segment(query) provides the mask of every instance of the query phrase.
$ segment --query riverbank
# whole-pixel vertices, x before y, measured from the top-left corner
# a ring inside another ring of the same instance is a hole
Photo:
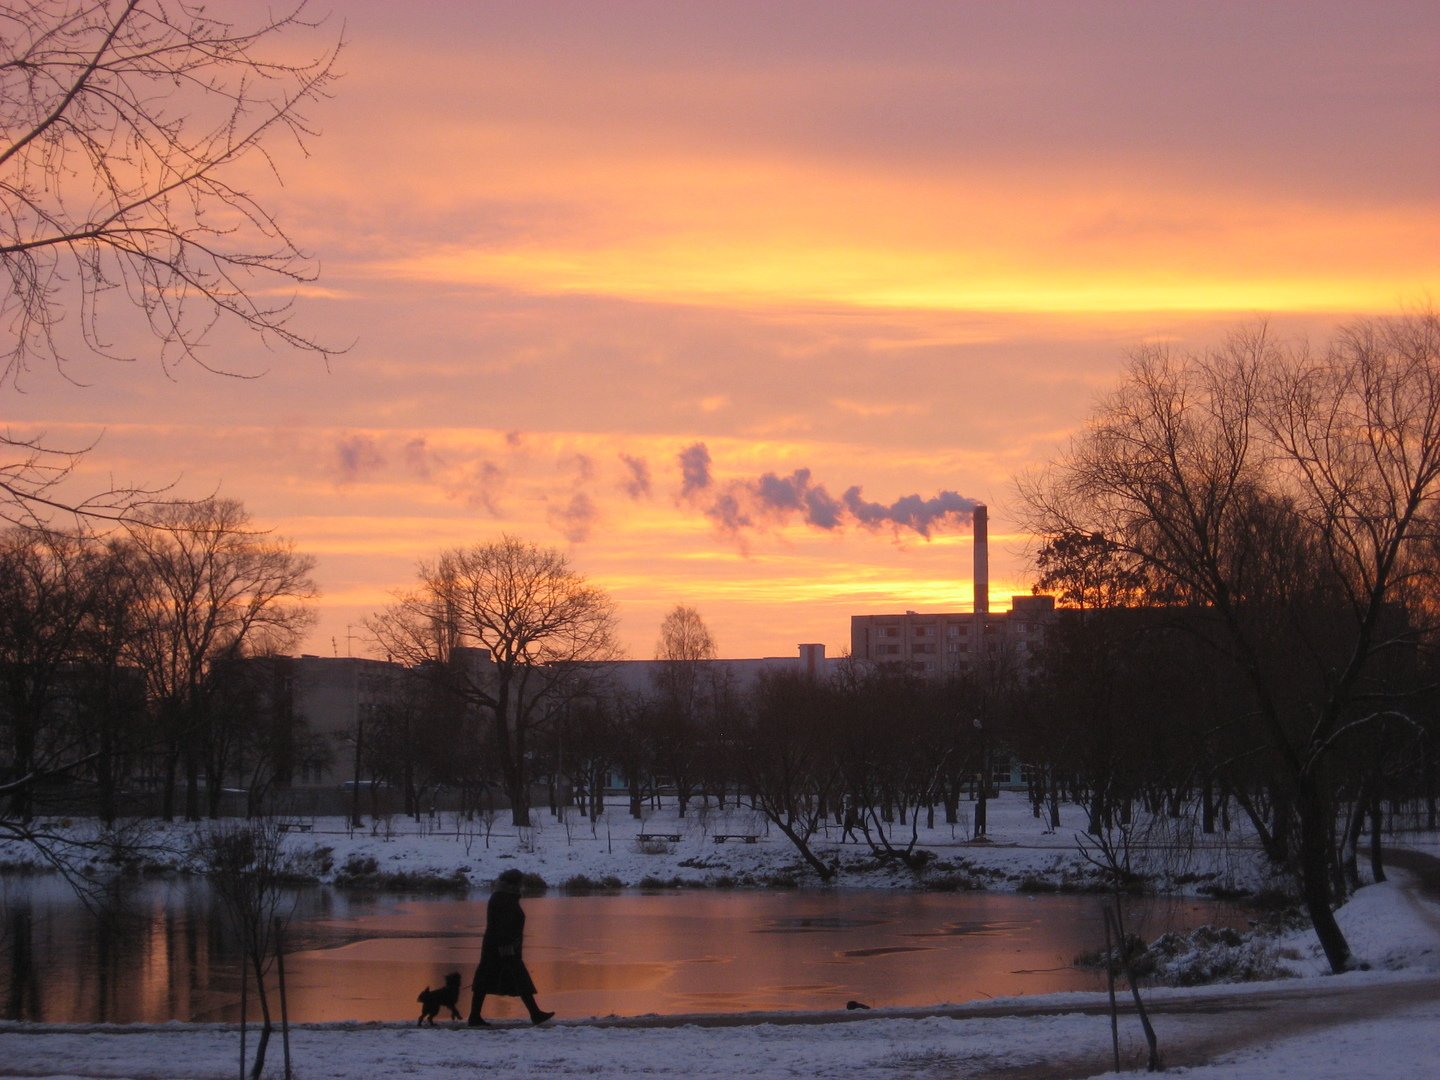
[[[389,1075],[610,1077],[772,1077],[790,1075],[895,1078],[1008,1076],[1050,1080],[1099,1074],[1111,1067],[1110,1030],[1103,995],[1068,994],[909,1010],[590,1019],[562,1017],[543,1030],[512,1024],[479,1031],[443,1024],[435,1031],[407,1023],[300,1025],[293,1033],[291,1055],[305,1080]],[[1303,930],[1273,944],[1294,978],[1280,982],[1148,991],[1163,1054],[1184,1075],[1212,1078],[1304,1076],[1308,1080],[1373,1075],[1378,1061],[1391,1076],[1424,1076],[1440,1046],[1440,906],[1421,898],[1404,871],[1391,882],[1362,889],[1338,914],[1356,953],[1369,969],[1328,978],[1313,934]],[[293,821],[284,846],[298,862],[310,862],[322,880],[344,881],[344,868],[374,864],[378,872],[485,887],[501,869],[515,866],[559,889],[581,879],[627,887],[814,884],[788,844],[746,814],[692,814],[682,821],[662,809],[637,822],[612,809],[607,821],[539,819],[531,830],[425,821],[382,820],[361,831],[336,820]],[[877,863],[860,847],[833,833],[820,848],[840,863],[840,886],[947,888],[943,874],[994,889],[1085,889],[1095,874],[1078,848],[1079,808],[1064,807],[1065,828],[1048,832],[1019,797],[1003,796],[991,805],[987,841],[968,842],[969,822],[920,831],[916,845],[936,853],[921,872]],[[190,1024],[104,1026],[0,1023],[0,1076],[129,1078],[234,1076],[240,1037],[234,1025]],[[1250,839],[1239,829],[1215,836],[1174,835],[1175,849],[1157,842],[1153,833],[1134,848],[1132,869],[1172,886],[1195,891],[1258,891],[1270,884]],[[179,869],[192,827],[153,828],[146,838],[160,868]],[[1128,1068],[1143,1061],[1144,1044],[1135,1018],[1123,1017],[1121,1050]],[[267,1075],[281,1076],[284,1048],[272,1041]],[[11,844],[0,860],[24,866],[29,858]],[[758,837],[715,842],[716,834]],[[84,835],[85,823],[72,823],[71,835]]]
[[[423,1030],[404,1023],[300,1025],[292,1034],[291,1053],[297,1075],[309,1080],[336,1080],[358,1076],[613,1077],[763,1078],[804,1076],[891,1080],[996,1077],[1050,1080],[1106,1074],[1114,1065],[1104,995],[1068,994],[919,1010],[584,1020],[562,1018],[539,1030],[515,1023],[477,1031],[453,1024]],[[1147,991],[1162,1055],[1174,1074],[1205,1080],[1349,1080],[1363,1075],[1428,1076],[1440,1046],[1440,907],[1419,895],[1413,876],[1400,871],[1392,882],[1363,888],[1338,914],[1357,954],[1371,970],[1325,977],[1312,934],[1296,934],[1281,944],[1302,960],[1310,975],[1285,982]],[[240,1037],[234,1025],[31,1025],[0,1024],[0,1074],[17,1077],[218,1078],[236,1075]],[[1137,1022],[1127,1009],[1121,1020],[1122,1061],[1127,1069],[1143,1067],[1144,1045]],[[280,1076],[284,1053],[278,1037],[271,1042],[269,1076]]]
[[[670,804],[648,810],[642,818],[631,818],[624,805],[611,805],[599,819],[587,819],[571,808],[561,817],[539,808],[528,828],[446,814],[365,818],[363,827],[353,829],[345,818],[285,818],[284,850],[288,868],[297,880],[400,891],[486,889],[501,871],[515,866],[530,876],[531,888],[564,889],[694,887],[734,888],[815,886],[822,882],[789,841],[752,810],[693,806],[683,819]],[[965,803],[956,824],[917,822],[889,825],[892,846],[929,853],[921,866],[877,858],[862,837],[833,825],[812,842],[813,850],[836,871],[829,884],[842,887],[917,888],[935,890],[1091,891],[1102,887],[1100,870],[1086,857],[1083,808],[1068,804],[1061,806],[1061,828],[1050,829],[1021,794],[1007,792],[988,802],[986,837],[973,839],[973,804]],[[1284,886],[1271,875],[1248,828],[1237,817],[1229,829],[1205,835],[1188,819],[1160,819],[1131,830],[1130,869],[1149,890],[1193,895],[1242,896]],[[212,824],[141,822],[132,826],[142,851],[135,868],[147,873],[184,872],[191,852]],[[0,869],[48,868],[48,864],[24,843],[0,841]],[[95,835],[90,823],[53,823],[56,837],[83,841]]]

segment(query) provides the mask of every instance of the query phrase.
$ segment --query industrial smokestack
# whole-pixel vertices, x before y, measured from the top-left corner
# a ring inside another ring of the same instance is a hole
[[[974,601],[973,610],[978,615],[987,615],[989,610],[988,599],[989,576],[988,571],[988,510],[984,504],[978,504],[973,508],[974,562]]]

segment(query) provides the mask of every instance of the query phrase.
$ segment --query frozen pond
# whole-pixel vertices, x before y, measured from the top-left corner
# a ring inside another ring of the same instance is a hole
[[[881,1008],[1100,987],[1097,975],[1071,967],[1074,956],[1104,943],[1098,896],[838,890],[696,891],[528,898],[526,956],[544,1006],[566,1017],[843,1008],[851,998]],[[128,885],[104,919],[87,912],[56,877],[0,877],[0,997],[4,1018],[68,1021],[234,1020],[239,1010],[238,950],[205,883],[193,879]],[[298,1021],[407,1019],[417,1015],[416,993],[457,969],[468,987],[485,923],[485,893],[462,899],[359,894],[318,887],[299,890],[287,940],[286,974],[290,1017]],[[1232,905],[1196,900],[1132,901],[1130,926],[1148,940],[1171,928],[1244,924]],[[514,1000],[490,999],[485,1014],[499,1018],[524,1015]]]

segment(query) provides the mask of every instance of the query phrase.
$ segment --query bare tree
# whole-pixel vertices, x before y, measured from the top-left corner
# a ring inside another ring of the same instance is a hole
[[[702,731],[706,692],[705,667],[717,657],[715,643],[699,612],[692,607],[678,605],[662,621],[655,656],[658,663],[652,678],[653,697],[648,710],[652,742],[658,766],[675,786],[679,815],[683,818],[699,784],[705,761],[706,740]]]
[[[69,496],[64,489],[65,481],[70,478],[94,444],[65,447],[47,444],[43,437],[18,435],[7,429],[0,429],[0,521],[23,527],[43,529],[48,526],[55,511],[60,511],[80,519],[117,519],[136,503],[157,496],[158,491],[112,485],[106,489],[77,499]]]
[[[314,618],[305,604],[317,594],[311,575],[315,559],[297,553],[291,544],[252,527],[249,515],[238,501],[212,499],[201,502],[160,505],[126,526],[153,583],[144,597],[135,657],[146,673],[152,700],[162,712],[161,727],[168,733],[164,817],[174,817],[173,799],[177,766],[185,765],[187,820],[199,819],[199,777],[206,772],[211,815],[216,814],[224,763],[211,752],[223,744],[210,729],[212,680],[218,665],[245,655],[281,652],[293,645]]]
[[[661,625],[660,636],[656,646],[656,659],[671,664],[693,663],[714,659],[716,655],[716,647],[713,637],[700,614],[695,608],[677,604],[666,616]]]
[[[242,984],[253,974],[263,1022],[249,1075],[254,1080],[263,1075],[273,1021],[266,976],[281,952],[283,931],[294,911],[295,895],[283,885],[288,867],[283,845],[284,835],[277,821],[259,821],[213,827],[209,834],[196,836],[191,856],[219,896],[232,929],[240,943]],[[241,1043],[241,1070],[244,1066],[246,1017],[244,1006],[246,995],[242,990]],[[287,1045],[285,1075],[291,1075]]]
[[[931,856],[918,847],[921,806],[928,804],[938,789],[938,779],[949,747],[940,748],[934,736],[938,728],[954,726],[940,723],[935,686],[914,672],[903,668],[868,668],[847,664],[828,690],[832,698],[821,734],[832,753],[843,784],[842,822],[856,826],[878,861],[900,861],[917,869]]]
[[[0,534],[0,739],[8,751],[9,767],[0,772],[0,794],[8,796],[8,813],[0,814],[0,827],[27,828],[33,817],[35,792],[43,781],[76,769],[85,758],[88,746],[64,719],[68,672],[79,651],[79,641],[89,609],[86,548],[82,538],[69,534],[16,528]]]
[[[124,576],[123,559],[114,547],[80,533],[14,528],[0,533],[0,836],[27,842],[47,866],[62,874],[87,905],[102,884],[104,866],[117,864],[151,843],[141,822],[117,822],[115,781],[133,749],[145,737],[143,687],[114,655],[110,621],[115,579]],[[56,814],[71,813],[92,780],[101,822],[96,828],[57,827]]]
[[[1277,342],[1262,327],[1233,335],[1220,349],[1190,357],[1151,347],[1134,356],[1124,385],[1101,406],[1086,431],[1046,473],[1021,480],[1033,532],[1046,537],[1097,533],[1143,564],[1164,600],[1191,605],[1221,627],[1214,642],[1245,678],[1273,766],[1294,816],[1299,848],[1295,862],[1305,904],[1333,970],[1349,967],[1350,950],[1331,912],[1339,881],[1334,844],[1340,749],[1362,728],[1397,712],[1384,661],[1431,629],[1405,616],[1399,602],[1433,578],[1437,567],[1426,551],[1440,496],[1440,317],[1428,312],[1400,318],[1364,321],[1341,329],[1324,352]]]
[[[187,360],[221,371],[201,350],[211,330],[227,322],[253,331],[264,341],[324,354],[333,351],[292,325],[294,292],[316,275],[313,262],[291,239],[253,185],[257,176],[277,172],[276,152],[284,139],[302,148],[313,132],[305,110],[328,93],[340,44],[330,37],[307,53],[302,42],[321,26],[307,17],[305,0],[280,11],[247,7],[245,25],[228,23],[185,0],[2,0],[0,6],[0,320],[9,332],[0,363],[0,384],[16,385],[37,357],[63,366],[79,354],[132,359],[144,337],[157,342],[166,368]],[[108,515],[121,513],[137,493],[117,489],[73,504],[54,490],[85,447],[58,448],[8,430],[0,432],[0,486],[11,517],[43,516],[52,504]]]
[[[811,842],[824,824],[826,809],[842,791],[843,776],[835,760],[833,721],[833,689],[796,671],[763,673],[751,692],[749,713],[740,722],[735,766],[755,809],[775,825],[822,881],[832,880],[837,867],[824,861],[811,847]]]
[[[592,666],[616,658],[614,604],[604,591],[587,583],[561,552],[504,535],[498,541],[444,552],[436,561],[419,565],[420,586],[399,596],[396,603],[366,622],[387,654],[412,666],[422,667],[491,717],[492,749],[499,762],[515,826],[530,825],[530,738],[532,731],[562,708],[568,698],[581,691]]]

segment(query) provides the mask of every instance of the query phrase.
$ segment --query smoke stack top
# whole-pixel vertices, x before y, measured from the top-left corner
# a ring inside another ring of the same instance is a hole
[[[974,563],[974,600],[973,609],[976,614],[983,615],[989,613],[988,596],[989,579],[988,570],[988,511],[985,504],[976,504],[973,509]]]

